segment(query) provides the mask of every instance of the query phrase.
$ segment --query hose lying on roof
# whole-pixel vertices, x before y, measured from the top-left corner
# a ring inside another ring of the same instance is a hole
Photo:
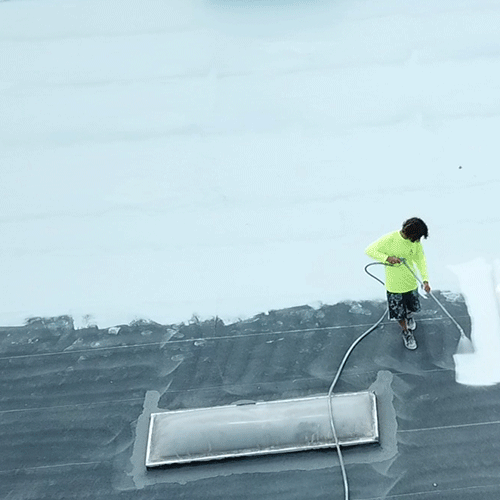
[[[334,378],[328,392],[329,412],[331,428],[335,446],[338,454],[344,486],[345,500],[349,500],[349,486],[341,449],[337,435],[333,416],[332,399],[332,394],[348,359],[354,349],[360,342],[377,328],[383,320],[388,310],[388,306],[378,321],[371,327],[354,341],[346,352],[341,362]],[[472,343],[466,336],[463,330],[457,322],[432,293],[431,291],[429,294],[452,321],[458,329],[460,333],[460,339],[457,353],[472,353],[474,350]],[[368,267],[375,265],[393,265],[388,263],[374,262],[366,265],[364,269],[367,274],[378,281],[385,286],[384,282],[368,271]],[[404,259],[400,259],[403,264],[407,267],[421,285],[424,285]]]

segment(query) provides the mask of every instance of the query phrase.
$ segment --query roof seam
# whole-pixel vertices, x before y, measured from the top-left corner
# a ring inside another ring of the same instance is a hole
[[[213,337],[200,337],[185,339],[179,339],[146,343],[99,347],[84,349],[69,350],[8,356],[0,357],[0,361],[7,360],[51,356],[86,353],[89,352],[95,352],[107,350],[146,347],[178,343],[185,343],[198,341],[223,340],[227,340],[248,337],[253,337],[271,335],[278,335],[300,333],[351,328],[364,327],[369,326],[369,324],[358,324],[354,325],[344,325],[303,329],[287,330],[261,332]],[[447,318],[443,317],[437,317],[435,318],[427,318],[419,320],[422,322],[434,322]],[[387,321],[381,324],[388,325],[393,322]],[[457,318],[465,318],[468,316],[457,316]]]

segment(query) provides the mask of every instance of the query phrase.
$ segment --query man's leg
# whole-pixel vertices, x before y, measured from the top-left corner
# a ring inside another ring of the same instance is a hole
[[[416,327],[416,323],[414,318],[414,314],[420,311],[421,309],[418,292],[418,288],[405,295],[405,304],[407,325],[408,329],[413,331]]]
[[[415,330],[416,326],[416,322],[414,318],[413,317],[413,313],[409,311],[407,311],[406,317],[407,325],[408,329],[412,331]]]
[[[389,317],[392,319],[396,319],[402,328],[402,334],[405,346],[412,351],[417,348],[417,345],[414,337],[412,333],[408,328],[406,317],[406,310],[404,294],[394,293],[387,291],[387,296],[389,311]]]

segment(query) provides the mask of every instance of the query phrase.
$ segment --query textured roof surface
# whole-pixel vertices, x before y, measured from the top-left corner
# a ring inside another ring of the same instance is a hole
[[[228,404],[244,400],[274,400],[326,393],[340,361],[348,346],[384,313],[385,303],[351,302],[313,309],[307,306],[261,314],[249,320],[226,325],[216,319],[202,323],[193,318],[188,324],[165,326],[144,322],[109,330],[94,328],[75,330],[69,317],[32,320],[25,327],[1,329],[0,498],[10,499],[188,499],[288,499],[343,498],[342,482],[335,450],[325,450],[193,464],[148,470],[144,466],[145,445],[150,413],[163,409],[194,408]],[[455,383],[453,358],[459,335],[452,323],[427,299],[418,317],[417,352],[405,350],[396,324],[386,321],[354,350],[335,392],[374,390],[377,395],[381,443],[344,450],[352,499],[496,499],[500,498],[500,390],[497,386],[477,388]],[[438,292],[437,296],[469,333],[471,324],[463,300],[448,300]]]

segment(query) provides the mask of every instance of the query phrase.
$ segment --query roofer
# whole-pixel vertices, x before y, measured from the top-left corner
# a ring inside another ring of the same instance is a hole
[[[401,230],[386,234],[368,246],[365,251],[368,256],[383,263],[390,264],[385,266],[386,274],[386,283],[389,318],[397,320],[401,326],[404,344],[408,349],[413,350],[417,348],[417,344],[413,332],[417,326],[413,314],[420,311],[417,279],[403,263],[403,259],[415,271],[415,263],[421,276],[424,289],[428,294],[431,290],[428,281],[426,259],[420,239],[428,237],[428,229],[423,220],[415,217],[407,220],[403,223]]]

